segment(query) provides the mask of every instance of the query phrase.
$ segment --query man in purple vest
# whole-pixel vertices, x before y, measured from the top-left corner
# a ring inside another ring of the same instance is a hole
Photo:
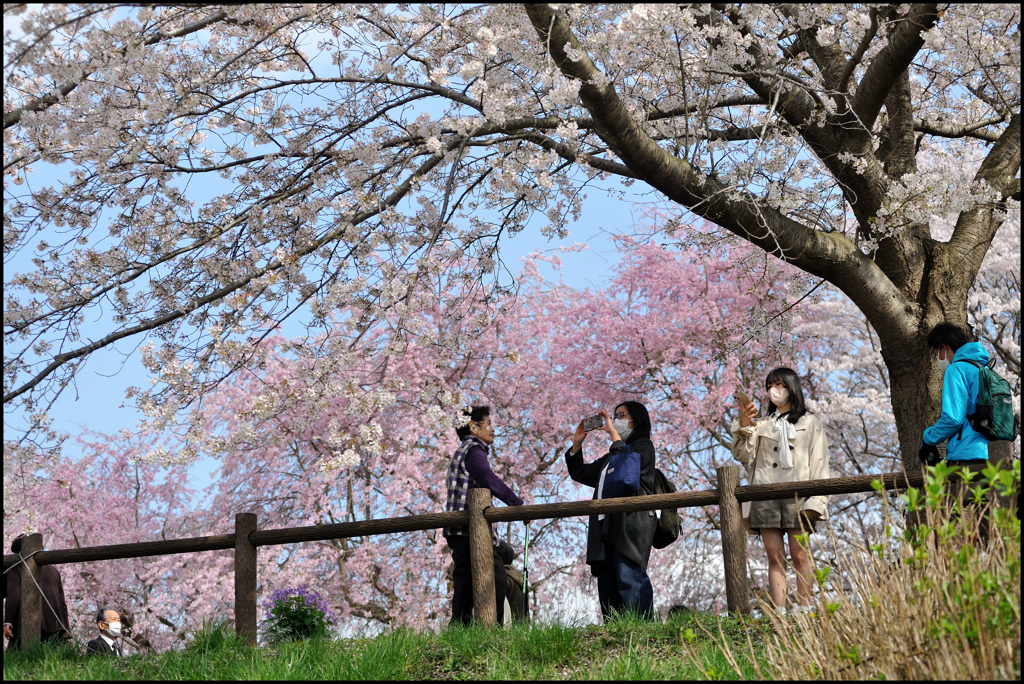
[[[447,472],[447,492],[446,511],[465,511],[469,488],[486,488],[507,505],[518,506],[524,503],[491,469],[488,460],[489,445],[494,442],[494,430],[491,423],[489,406],[475,406],[462,412],[470,421],[456,430],[461,442],[452,457]],[[468,529],[463,528],[444,528],[442,532],[452,552],[454,591],[452,605],[452,623],[469,624],[473,614],[473,596]],[[497,623],[502,625],[507,581],[503,562],[495,553],[494,560],[495,590],[497,609]],[[491,525],[492,544],[497,547],[498,539]]]

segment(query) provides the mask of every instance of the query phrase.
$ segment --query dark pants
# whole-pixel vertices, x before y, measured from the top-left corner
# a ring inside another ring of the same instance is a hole
[[[605,543],[606,561],[597,574],[599,601],[603,617],[606,621],[616,612],[635,612],[642,618],[653,619],[653,589],[648,575],[645,569],[637,563],[618,553],[612,545]]]
[[[468,536],[453,536],[445,537],[448,544],[452,551],[454,592],[452,602],[452,623],[469,624],[473,616],[473,590],[469,540]],[[493,555],[497,617],[497,623],[502,624],[504,620],[504,606],[507,577],[502,560]]]

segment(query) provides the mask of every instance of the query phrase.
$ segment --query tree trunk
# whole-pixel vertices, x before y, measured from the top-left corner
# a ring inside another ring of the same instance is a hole
[[[882,356],[889,373],[891,400],[904,469],[909,472],[920,469],[917,452],[924,429],[936,420],[940,412],[941,378],[934,364],[930,362],[930,353],[922,336],[901,339],[882,335]]]
[[[880,209],[888,207],[890,191],[916,168],[915,123],[908,68],[924,45],[924,35],[940,18],[937,5],[915,4],[903,17],[890,16],[886,46],[868,64],[851,97],[837,95],[835,112],[822,123],[817,116],[818,106],[808,93],[787,80],[737,67],[745,84],[767,103],[775,98],[784,121],[797,131],[836,179],[859,224],[858,235],[876,240],[877,248],[868,254],[841,231],[819,230],[773,208],[769,203],[748,193],[730,193],[726,185],[684,159],[672,155],[651,138],[618,95],[612,80],[599,70],[560,13],[544,3],[524,6],[547,52],[564,75],[580,80],[579,99],[593,117],[594,130],[632,173],[680,205],[807,272],[827,280],[852,300],[880,335],[883,359],[889,372],[891,398],[904,468],[918,470],[917,449],[924,429],[940,415],[942,380],[927,348],[926,335],[936,323],[951,322],[967,330],[967,295],[999,224],[996,205],[978,204],[961,212],[949,243],[934,242],[925,223],[908,223],[897,229],[879,228]],[[1013,112],[1009,124],[989,151],[974,178],[999,190],[1003,199],[1019,195],[1020,115]],[[808,32],[799,49],[808,51],[836,92],[850,93],[842,75],[850,67],[836,49],[826,49]],[[719,26],[731,21],[743,36],[754,32],[736,9],[717,9],[703,20]],[[884,106],[887,118],[877,155],[872,151],[873,125]],[[754,40],[744,51],[756,62],[772,62]],[[843,160],[846,154],[865,163],[860,169]]]

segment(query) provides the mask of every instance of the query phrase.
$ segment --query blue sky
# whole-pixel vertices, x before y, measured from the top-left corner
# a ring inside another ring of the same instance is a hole
[[[615,180],[604,182],[603,187],[625,192],[624,200],[598,186],[590,186],[579,221],[572,223],[567,238],[550,240],[542,235],[540,229],[545,218],[542,213],[522,232],[501,242],[501,256],[513,273],[518,273],[524,257],[536,249],[558,251],[577,242],[588,244],[585,251],[561,253],[562,269],[557,273],[549,264],[541,263],[541,273],[549,280],[560,280],[578,289],[602,286],[614,272],[619,260],[617,248],[610,238],[611,234],[630,231],[634,224],[643,222],[643,212],[650,207],[642,193],[651,191],[640,184],[625,189]],[[76,383],[66,389],[50,410],[55,429],[73,436],[87,430],[115,435],[122,428],[133,430],[141,414],[124,401],[124,391],[130,386],[149,386],[149,378],[135,350],[139,340],[131,340],[114,348],[105,348],[94,353],[76,378]],[[201,489],[210,484],[211,472],[217,463],[211,459],[202,459],[192,466],[190,473],[193,486]],[[104,326],[102,319],[83,326],[83,337],[97,335]],[[76,444],[70,441],[63,446],[67,455],[77,457],[81,453]],[[35,182],[43,181],[41,173],[36,173]]]
[[[549,264],[540,264],[544,278],[559,279],[575,288],[599,287],[605,283],[619,261],[619,254],[609,235],[628,230],[643,219],[642,213],[658,195],[641,182],[627,189],[616,179],[590,184],[580,219],[572,224],[567,239],[548,240],[540,232],[547,218],[540,212],[521,233],[500,243],[500,255],[510,271],[517,275],[522,265],[522,258],[535,250],[559,250],[577,243],[587,243],[589,250],[561,254],[562,267],[559,275]],[[149,387],[149,376],[139,361],[138,346],[143,340],[134,338],[93,353],[70,386],[66,388],[49,411],[55,429],[73,436],[85,430],[114,434],[123,428],[133,430],[141,414],[133,408],[125,405],[124,392],[130,386]],[[70,169],[36,164],[29,181],[35,187],[57,183]],[[97,318],[85,321],[81,328],[83,338],[97,339],[110,330],[98,311],[89,313]],[[209,483],[214,461],[202,460],[193,466],[191,474],[194,486],[204,487]],[[11,272],[31,270],[29,250],[5,262],[5,281]],[[196,202],[202,202],[215,188],[201,185],[186,189]],[[24,419],[18,410],[5,415],[5,425],[18,426]],[[328,67],[328,58],[311,49],[313,64]],[[18,36],[21,16],[6,24],[5,29]],[[70,441],[65,444],[65,453],[72,456],[81,454],[76,445]],[[297,325],[286,323],[283,331],[298,331]],[[316,36],[309,36],[310,48],[314,45]]]

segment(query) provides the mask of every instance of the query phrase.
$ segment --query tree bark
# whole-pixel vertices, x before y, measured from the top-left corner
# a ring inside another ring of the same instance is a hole
[[[836,110],[822,126],[809,93],[782,77],[773,80],[769,69],[753,71],[737,65],[742,80],[764,101],[778,100],[778,111],[801,136],[835,178],[858,222],[858,235],[878,240],[879,249],[868,255],[842,233],[817,230],[771,208],[757,196],[729,192],[724,185],[659,146],[632,117],[612,86],[596,66],[559,12],[546,4],[529,4],[524,7],[544,47],[563,74],[581,81],[579,99],[592,116],[594,130],[634,175],[684,207],[799,268],[832,283],[852,300],[879,334],[883,358],[890,376],[891,399],[904,469],[918,470],[917,449],[923,430],[939,416],[941,402],[941,380],[926,344],[926,334],[938,323],[951,322],[967,330],[967,296],[999,224],[997,209],[1005,209],[1005,199],[1019,193],[1020,145],[1019,111],[1012,114],[1009,125],[992,147],[975,176],[1001,193],[1003,201],[962,211],[950,243],[932,241],[926,224],[911,224],[891,233],[876,230],[875,222],[894,183],[916,169],[913,106],[907,70],[925,43],[923,35],[938,22],[937,4],[912,5],[904,16],[891,13],[886,47],[869,62],[850,99],[844,90],[836,93]],[[807,49],[829,83],[845,85],[850,67],[837,50],[820,46],[809,28],[797,49]],[[746,37],[754,33],[735,8],[716,4],[707,21],[720,26],[731,22]],[[872,147],[872,127],[884,105],[889,118],[877,156]],[[753,40],[747,52],[759,65],[773,62]],[[848,154],[865,163],[860,169],[842,160]],[[566,47],[582,53],[581,59],[569,59]]]
[[[483,510],[491,505],[491,493],[489,489],[481,488],[473,488],[468,491],[467,509],[469,513],[469,531],[474,613],[477,621],[485,627],[493,627],[497,621],[497,609],[496,605],[493,544],[489,526],[483,515]]]
[[[37,583],[40,577],[36,560],[32,554],[43,549],[42,534],[37,533],[24,536],[22,540],[21,556],[26,560],[16,569],[20,574],[20,615],[17,635],[20,640],[20,648],[25,650],[40,640],[42,625],[42,596]]]

